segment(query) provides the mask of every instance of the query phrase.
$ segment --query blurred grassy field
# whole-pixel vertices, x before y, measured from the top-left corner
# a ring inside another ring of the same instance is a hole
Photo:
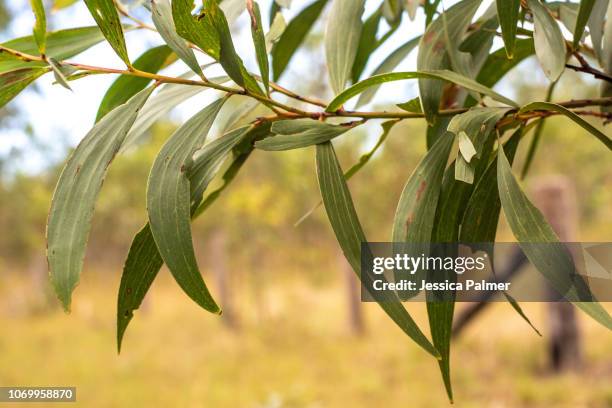
[[[115,341],[115,298],[119,277],[101,273],[87,273],[75,294],[72,315],[66,315],[59,308],[36,312],[27,305],[36,295],[25,279],[11,279],[10,287],[0,280],[0,385],[68,385],[77,387],[78,406],[103,407],[439,407],[448,405],[435,361],[415,346],[372,304],[364,304],[367,332],[362,338],[351,334],[347,322],[346,302],[342,276],[330,267],[331,285],[296,278],[275,287],[268,283],[260,289],[260,300],[256,303],[251,295],[239,297],[240,329],[231,331],[220,319],[199,309],[182,294],[165,269],[155,283],[144,310],[138,311],[127,333],[121,355],[117,355]],[[586,365],[580,373],[553,376],[546,372],[545,348],[546,342],[545,304],[524,304],[526,311],[545,335],[540,339],[505,303],[496,303],[454,343],[453,371],[456,407],[612,407],[612,338],[607,331],[581,315]],[[408,304],[422,327],[426,327],[423,304]]]

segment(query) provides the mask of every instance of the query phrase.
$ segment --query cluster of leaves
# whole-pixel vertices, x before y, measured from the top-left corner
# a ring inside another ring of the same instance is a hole
[[[94,127],[71,154],[60,177],[52,201],[47,230],[48,258],[52,282],[64,307],[69,311],[73,289],[78,284],[95,203],[109,164],[124,148],[138,143],[151,125],[174,106],[209,88],[224,94],[203,108],[167,139],[151,169],[146,197],[149,222],[135,236],[124,267],[117,309],[117,339],[119,348],[126,329],[162,265],[166,265],[186,295],[211,313],[222,313],[200,274],[193,247],[190,220],[202,214],[222,193],[254,150],[278,151],[316,146],[316,168],[324,207],[341,248],[358,277],[365,283],[371,278],[359,270],[366,240],[346,182],[367,163],[398,121],[413,118],[426,119],[428,152],[408,179],[399,200],[391,235],[393,241],[419,244],[425,252],[431,242],[494,242],[501,209],[528,258],[554,284],[567,286],[575,271],[571,258],[537,208],[530,203],[512,172],[511,164],[519,142],[535,126],[529,158],[533,158],[541,125],[548,115],[565,115],[612,150],[612,139],[582,118],[584,113],[609,119],[612,102],[610,82],[612,66],[612,1],[587,0],[577,3],[543,3],[538,0],[496,0],[476,19],[482,0],[462,0],[443,12],[438,1],[383,0],[370,16],[364,19],[365,0],[317,0],[309,4],[287,24],[282,14],[289,1],[273,1],[268,31],[263,25],[259,6],[255,0],[206,0],[194,11],[194,0],[152,0],[146,3],[153,26],[131,16],[127,8],[114,0],[83,0],[98,25],[47,33],[43,0],[31,0],[36,22],[31,37],[19,38],[0,45],[0,107],[45,73],[53,72],[57,82],[69,88],[69,82],[92,74],[120,74],[102,101]],[[539,102],[520,107],[515,101],[491,89],[509,70],[534,53],[552,85],[568,67],[603,80],[601,98],[563,103]],[[334,98],[328,103],[294,93],[276,83],[329,2],[325,33],[325,56]],[[410,338],[438,360],[448,395],[452,399],[450,376],[450,336],[454,307],[452,294],[442,302],[427,302],[431,342],[400,303],[414,293],[399,293],[379,301],[381,308]],[[378,144],[346,172],[340,168],[332,140],[373,119],[385,119]],[[391,112],[364,112],[344,109],[346,103],[358,95],[357,107],[372,101],[381,83],[418,79],[419,97],[398,105],[399,110]],[[396,32],[405,16],[413,20],[421,7],[427,21],[423,35],[409,40],[386,57],[368,76],[363,74],[372,54]],[[206,141],[220,111],[232,95],[246,95],[254,101],[236,116],[244,120],[256,106],[264,106],[271,115],[256,118],[246,126],[228,125],[217,139]],[[253,48],[259,75],[250,72],[236,51],[228,22],[245,10],[250,17]],[[105,39],[125,64],[126,69],[110,69],[66,61]],[[132,62],[125,43],[124,31],[145,28],[156,30],[166,44],[151,49]],[[597,302],[581,302],[572,291],[567,298],[610,330],[612,318]],[[191,71],[180,77],[164,76],[158,72],[180,59]],[[418,49],[416,72],[392,72],[414,50]],[[273,98],[277,93],[315,109],[306,110]],[[209,67],[219,64],[227,76],[208,78]],[[551,243],[552,250],[544,254],[529,242]],[[206,189],[215,176],[224,181],[214,192]],[[500,35],[505,48],[491,51],[494,37]],[[450,166],[446,166],[454,144],[459,146]],[[600,111],[575,111],[584,106],[600,106]],[[211,62],[202,66],[195,55],[207,56]],[[601,70],[589,65],[584,55],[600,64]],[[518,304],[507,295],[513,307],[525,318]],[[574,36],[566,39],[558,21]],[[74,2],[57,1],[56,9]],[[573,55],[581,66],[567,63]],[[131,25],[122,25],[122,17],[131,20]]]

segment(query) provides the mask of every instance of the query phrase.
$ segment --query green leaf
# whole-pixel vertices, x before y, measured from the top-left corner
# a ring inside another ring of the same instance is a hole
[[[259,6],[256,1],[252,3],[247,3],[250,16],[251,16],[251,29],[252,37],[256,53],[257,60],[264,88],[267,94],[269,94],[269,64],[266,47],[266,39],[265,39]]]
[[[46,45],[46,31],[47,27],[46,16],[44,6],[42,0],[30,0],[31,6],[35,16],[36,20],[33,30],[33,35],[36,42],[38,46],[38,49],[41,55],[45,55]]]
[[[451,133],[444,133],[422,159],[409,178],[401,194],[394,217],[392,235],[392,242],[397,243],[409,242],[418,245],[413,249],[418,253],[427,253],[432,236],[437,205],[440,193],[444,171],[454,139]],[[403,291],[399,296],[403,299],[416,295],[419,291]],[[420,270],[410,278],[418,282],[423,278],[424,271]]]
[[[330,84],[335,94],[338,94],[344,90],[347,82],[350,78],[352,67],[356,57],[363,24],[361,18],[364,11],[364,0],[334,0],[327,21],[325,36],[325,52]]]
[[[82,27],[69,29],[48,33],[46,43],[46,55],[54,58],[60,61],[74,56],[84,51],[105,39],[98,27]],[[35,55],[38,53],[38,47],[32,35],[11,40],[2,44],[2,46],[28,54]],[[5,72],[19,68],[32,67],[44,67],[45,63],[31,62],[26,62],[12,58],[7,59],[0,52],[0,72]]]
[[[88,133],[70,156],[59,178],[52,200],[47,227],[47,254],[52,284],[66,311],[70,310],[72,292],[79,279],[96,199],[109,165],[118,151],[135,120],[138,112],[152,92],[154,88],[147,88],[111,112]]]
[[[588,21],[594,6],[596,2],[595,0],[581,0],[577,19],[576,20],[576,24],[574,30],[573,46],[576,50],[580,42],[584,33],[585,27]]]
[[[274,46],[278,41],[281,36],[287,27],[287,24],[281,12],[277,12],[274,16],[268,32],[265,36],[266,52],[268,53],[272,52]]]
[[[438,71],[395,72],[373,76],[357,83],[336,96],[330,103],[326,109],[327,112],[335,112],[347,101],[363,92],[368,88],[383,83],[416,78],[421,79],[426,78],[443,80],[454,83],[467,89],[490,97],[505,104],[516,107],[518,106],[514,101],[501,95],[489,88],[478,83],[473,80],[460,75],[454,72],[446,70]]]
[[[606,18],[609,0],[596,0],[589,18],[588,23],[589,31],[594,52],[597,58],[601,61],[603,53],[602,44],[603,46],[604,22]]]
[[[39,77],[49,71],[48,68],[24,68],[22,69],[0,73],[0,108],[4,107],[9,102],[31,83]]]
[[[254,93],[262,95],[263,94],[256,81],[247,71],[241,59],[236,52],[232,39],[230,30],[226,19],[222,11],[217,4],[215,0],[205,0],[205,7],[206,9],[204,18],[210,20],[218,35],[220,43],[220,48],[219,61],[222,66],[230,78],[238,85]]]
[[[134,311],[139,308],[145,296],[163,264],[162,259],[150,229],[150,225],[146,224],[136,235],[133,239],[123,271],[118,297],[117,318],[117,344],[120,352],[123,337]],[[228,133],[215,141],[209,143],[194,156],[194,167],[199,168],[198,172],[190,174],[191,188],[192,218],[195,218],[202,213],[204,202],[195,212],[194,207],[201,201],[202,195],[213,175],[218,171],[220,164],[237,144],[245,138],[250,128],[241,128]],[[220,195],[219,190],[210,194],[206,201],[207,207]],[[229,183],[224,176],[225,186]],[[240,155],[242,163],[245,159]],[[192,188],[195,184],[199,188]],[[214,195],[214,199],[210,198]]]
[[[317,173],[321,193],[328,217],[342,251],[365,288],[370,286],[372,276],[367,273],[362,273],[361,268],[362,244],[367,242],[354,207],[353,202],[331,142],[316,145]],[[398,299],[390,294],[385,294],[386,298],[378,302],[381,307],[398,326],[423,349],[434,356],[439,358],[439,354],[424,335]],[[375,298],[381,298],[377,294]]]
[[[203,73],[192,49],[188,47],[184,39],[177,34],[173,18],[171,5],[168,0],[152,0],[151,3],[152,20],[159,33],[168,46],[170,47],[183,62],[197,74],[202,77]],[[136,65],[139,61],[135,61],[135,67],[142,70]],[[150,72],[158,72],[156,71],[147,71]]]
[[[105,37],[117,54],[125,63],[129,68],[131,65],[126,46],[122,27],[116,7],[113,0],[84,0],[91,14]]]
[[[381,7],[379,8],[368,17],[364,23],[360,36],[357,50],[351,71],[351,79],[352,83],[357,82],[364,70],[370,56],[378,47],[377,34],[382,15]]]
[[[402,0],[384,0],[381,6],[383,15],[387,23],[391,26],[399,24],[402,14],[403,8],[400,2]]]
[[[417,71],[425,71],[445,69],[449,68],[446,37],[456,40],[462,38],[480,4],[481,0],[467,0],[459,2],[444,12],[445,17],[439,17],[428,26],[420,42],[417,60]],[[437,113],[442,96],[443,84],[438,81],[433,81],[425,78],[419,79],[419,87],[422,105],[428,122],[432,124]],[[448,30],[444,29],[445,21]]]
[[[64,66],[53,58],[48,58],[48,62],[53,71],[56,82],[68,90],[72,91],[72,89],[68,83],[65,75],[64,71],[68,72],[71,69],[67,67],[69,66]]]
[[[414,50],[419,43],[421,37],[419,36],[407,42],[401,46],[384,59],[382,63],[374,70],[370,76],[376,76],[380,74],[384,74],[392,71],[409,55],[412,50]],[[359,98],[356,105],[358,107],[362,106],[370,102],[377,92],[380,86],[373,86],[373,87],[364,91]]]
[[[490,54],[485,62],[476,79],[477,82],[485,86],[492,87],[509,71],[535,52],[533,41],[532,39],[520,39],[516,41],[514,52],[514,55],[512,59],[507,58],[505,50],[502,48]]]
[[[557,80],[565,68],[566,56],[565,40],[556,21],[545,6],[538,0],[528,0],[528,4],[534,16],[534,43],[536,55],[547,77],[552,81]]]
[[[407,102],[395,105],[398,107],[403,110],[409,112],[422,114],[422,110],[419,97],[415,97]]]
[[[223,98],[207,106],[179,128],[165,143],[153,164],[147,186],[147,209],[152,233],[162,258],[177,282],[188,296],[205,309],[213,313],[221,312],[208,290],[199,271],[192,242],[190,223],[191,207],[189,173],[192,167],[192,157],[195,151],[203,145],[209,130],[226,99]]]
[[[592,134],[598,139],[610,150],[612,150],[612,139],[604,134],[589,123],[573,112],[560,105],[547,102],[534,102],[525,106],[520,109],[519,113],[523,113],[533,111],[553,111],[564,115],[573,121]]]
[[[54,0],[53,5],[52,11],[58,11],[62,9],[66,8],[72,5],[78,1],[79,0]]]
[[[126,75],[122,75],[117,78],[109,88],[104,96],[97,112],[96,123],[116,107],[124,103],[134,95],[146,87],[152,80],[147,78]],[[151,73],[156,73],[162,68],[168,65],[168,63],[173,61],[174,54],[170,48],[164,45],[150,49],[140,56],[134,63],[134,68]]]
[[[273,80],[277,81],[285,70],[291,59],[298,48],[302,43],[321,13],[323,8],[326,4],[328,0],[318,0],[305,8],[293,19],[289,22],[286,28],[272,49],[272,58]]]
[[[538,209],[528,200],[513,175],[510,165],[501,145],[498,151],[497,176],[500,199],[508,223],[512,231],[523,251],[532,264],[547,278],[554,289],[608,329],[612,330],[612,318],[604,308],[596,301],[589,302],[579,301],[583,298],[578,294],[584,289],[576,272],[574,263],[569,252],[559,241],[557,236]]]
[[[496,0],[498,20],[501,28],[507,57],[511,60],[513,57],[520,6],[520,0]]]
[[[344,133],[352,128],[352,126],[340,125],[334,125],[310,119],[300,119],[296,120],[286,120],[274,122],[271,129],[275,136],[264,139],[255,143],[255,147],[262,150],[271,151],[277,151],[288,150],[310,146],[328,141]]]
[[[458,135],[458,142],[459,150],[465,161],[469,163],[471,160],[477,153],[470,139],[464,131],[461,131]]]
[[[203,51],[216,60],[218,60],[220,55],[220,41],[218,33],[211,20],[205,16],[194,16],[190,13],[194,7],[194,0],[172,0],[172,14],[176,30],[180,36],[196,45]]]

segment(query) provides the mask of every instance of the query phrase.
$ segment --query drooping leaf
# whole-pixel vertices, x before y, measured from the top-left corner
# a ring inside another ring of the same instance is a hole
[[[266,40],[264,34],[260,11],[258,3],[254,1],[253,3],[249,3],[249,13],[251,17],[251,29],[252,37],[256,53],[257,60],[264,88],[267,94],[269,94],[269,64],[266,47]]]
[[[12,71],[0,73],[0,109],[9,102],[31,83],[39,77],[49,71],[48,68],[25,68]]]
[[[609,0],[595,0],[595,3],[591,12],[588,22],[589,31],[594,52],[597,58],[601,61],[603,52],[603,42],[604,22],[606,18],[608,5],[609,5]]]
[[[454,139],[451,133],[444,133],[422,159],[409,178],[401,194],[394,217],[392,235],[392,243],[414,243],[414,253],[428,253],[429,245],[431,241],[435,218],[436,208],[438,202],[444,171]],[[400,291],[400,298],[405,299],[417,295],[418,291]],[[424,278],[424,270],[419,270],[410,277],[417,282]],[[404,278],[396,274],[396,280]]]
[[[516,34],[519,15],[520,4],[520,0],[496,0],[498,18],[502,33],[507,57],[511,59],[513,58],[514,48],[516,38]]]
[[[73,91],[69,84],[64,73],[65,71],[68,72],[71,68],[71,67],[63,65],[59,62],[53,58],[48,58],[48,62],[53,71],[56,82],[68,90]]]
[[[371,54],[375,51],[378,46],[377,34],[382,15],[381,7],[379,8],[367,18],[363,25],[358,45],[357,52],[355,56],[351,72],[351,80],[353,84],[358,81],[366,65]]]
[[[381,7],[382,11],[382,15],[383,15],[387,23],[391,26],[398,24],[401,20],[401,17],[403,9],[401,2],[403,0],[384,0]]]
[[[305,38],[318,18],[327,2],[327,0],[318,0],[305,8],[294,18],[289,22],[286,28],[272,49],[272,58],[273,80],[277,81],[285,70],[294,54]]]
[[[596,301],[583,301],[588,292],[576,271],[574,263],[568,249],[561,244],[557,236],[538,209],[531,203],[521,189],[513,174],[509,163],[504,153],[504,149],[500,146],[498,150],[497,177],[500,200],[508,223],[513,233],[526,256],[539,272],[546,277],[551,285],[557,292],[604,326],[612,331],[612,318],[604,308]]]
[[[523,113],[533,111],[553,111],[564,115],[576,123],[596,137],[599,140],[610,150],[612,150],[612,139],[597,129],[578,115],[577,114],[562,106],[557,104],[546,102],[534,102],[525,106],[520,109],[519,113]]]
[[[180,36],[196,45],[203,51],[216,60],[218,60],[220,55],[220,41],[218,33],[215,27],[210,19],[206,17],[206,11],[201,16],[195,16],[191,14],[194,7],[194,0],[172,0],[172,14],[176,30]]]
[[[513,59],[508,59],[504,49],[502,48],[490,54],[485,62],[476,79],[477,82],[485,86],[492,87],[508,72],[529,56],[533,55],[535,51],[532,39],[520,39],[516,41]]]
[[[274,46],[278,41],[281,36],[287,27],[287,24],[281,12],[277,12],[274,16],[268,32],[265,36],[266,52],[271,53]]]
[[[461,131],[458,135],[458,142],[459,150],[465,161],[469,163],[471,160],[477,153],[470,139],[464,131]]]
[[[535,52],[546,76],[552,81],[557,80],[565,68],[566,52],[565,41],[557,23],[548,10],[539,0],[528,0],[528,4],[534,16],[534,40]]]
[[[200,76],[204,75],[192,49],[188,47],[184,39],[179,36],[176,30],[172,14],[172,9],[169,0],[152,0],[151,4],[152,20],[159,33],[166,43],[187,66]],[[138,60],[135,63],[136,68],[143,69],[136,66]],[[147,71],[150,72],[157,72],[155,71]]]
[[[104,36],[120,58],[124,61],[127,66],[131,66],[125,42],[123,30],[116,7],[113,0],[84,0],[85,3]]]
[[[72,291],[78,282],[83,263],[84,255],[96,199],[106,173],[108,166],[121,146],[138,113],[153,90],[149,88],[132,97],[127,103],[118,107],[111,112],[88,133],[70,156],[59,178],[52,200],[47,227],[47,255],[52,283],[58,296],[66,310],[70,309]]]
[[[362,244],[367,242],[354,207],[350,193],[345,181],[331,142],[316,145],[317,173],[322,197],[329,220],[338,242],[347,260],[364,286],[369,288],[372,278],[371,274],[361,270],[361,256],[371,256],[371,254],[362,254]],[[381,295],[376,295],[379,305],[402,330],[420,346],[435,357],[439,357],[438,353],[421,331],[398,299],[385,291],[385,299],[380,299]]]
[[[98,27],[83,27],[57,31],[48,33],[46,43],[46,55],[54,58],[60,61],[74,56],[102,41],[104,37]],[[11,40],[2,44],[2,46],[28,54],[35,55],[38,53],[38,47],[32,35]],[[46,64],[37,62],[27,62],[17,59],[12,58],[6,59],[2,53],[0,53],[0,72],[4,72],[20,68],[31,67],[42,67]]]
[[[449,68],[449,62],[447,52],[446,37],[452,38],[455,42],[463,36],[477,9],[480,4],[480,0],[468,0],[459,2],[444,12],[445,18],[439,17],[428,26],[420,42],[416,68],[420,71],[439,70]],[[419,88],[423,110],[430,124],[434,123],[434,117],[438,111],[442,94],[443,84],[438,81],[433,81],[422,77],[419,81]],[[448,30],[444,29],[445,21]]]
[[[134,95],[146,87],[152,80],[147,78],[126,75],[122,75],[117,78],[109,88],[104,96],[97,112],[96,123],[109,112],[118,106],[124,103]],[[166,66],[174,60],[174,55],[169,47],[164,45],[150,49],[140,56],[134,63],[134,68],[151,73],[156,73],[162,68]]]
[[[402,3],[404,7],[404,8],[407,12],[410,20],[413,21],[416,17],[416,13],[418,9],[419,5],[419,0],[403,0]]]
[[[117,319],[117,344],[120,352],[123,337],[126,329],[133,316],[134,310],[138,309],[163,263],[149,225],[147,223],[136,235],[133,240],[124,267],[118,296]],[[193,166],[200,171],[190,174],[191,189],[191,204],[192,218],[196,217],[203,212],[202,206],[197,207],[202,198],[202,194],[214,174],[218,171],[220,163],[227,157],[233,147],[243,139],[251,128],[243,128],[235,130],[210,143],[195,156]],[[220,192],[213,192],[214,199],[207,198],[207,206],[211,205],[214,200],[219,197]]]
[[[246,4],[245,0],[225,0],[220,2],[219,1],[219,6],[223,12],[227,20],[228,24],[233,24],[240,16],[244,12]]]
[[[460,75],[454,72],[446,70],[438,71],[395,72],[373,76],[357,83],[339,94],[331,101],[326,109],[327,112],[333,112],[340,108],[345,102],[365,91],[367,88],[384,83],[409,79],[424,79],[422,78],[442,80],[454,83],[467,89],[490,97],[505,104],[516,107],[518,106],[514,101],[473,80]]]
[[[577,48],[581,40],[584,33],[585,27],[588,21],[596,1],[594,0],[580,0],[580,6],[574,30],[573,47]]]
[[[35,16],[36,20],[33,30],[33,36],[38,46],[38,49],[41,55],[45,55],[46,45],[46,31],[47,27],[46,16],[44,6],[42,0],[30,0],[31,6]]]
[[[262,140],[255,143],[255,147],[262,150],[273,151],[277,151],[288,150],[310,146],[328,141],[344,133],[352,128],[352,126],[334,125],[310,119],[302,119],[298,120],[287,120],[274,122],[271,129],[272,133],[276,135]]]
[[[491,243],[495,241],[501,206],[497,185],[497,158],[487,166],[486,170],[476,185],[468,201],[464,212],[458,241],[464,243]],[[518,128],[503,146],[508,155],[509,162],[512,163],[520,140],[524,131],[524,128]],[[539,336],[542,336],[522,309],[517,301],[505,291],[502,291],[504,296],[513,308],[533,329]],[[489,258],[493,263],[493,253],[489,253]]]
[[[374,76],[387,73],[393,71],[410,53],[419,44],[420,36],[408,41],[385,58],[381,64],[374,70],[370,76]],[[371,101],[380,87],[381,86],[373,86],[373,87],[364,91],[359,98],[356,105],[358,107],[365,105]]]
[[[344,90],[347,82],[351,76],[351,72],[359,44],[362,29],[362,25],[361,17],[364,11],[364,0],[333,0],[326,27],[325,38],[325,50],[327,66],[330,80],[330,84],[335,94],[338,94]]]
[[[220,314],[221,310],[212,297],[199,271],[193,247],[190,224],[191,212],[190,185],[188,175],[192,167],[192,157],[195,151],[203,145],[208,132],[224,102],[225,97],[212,103],[199,112],[177,130],[163,146],[152,167],[147,187],[147,210],[152,233],[162,258],[179,285],[187,295],[199,305],[210,312]]]

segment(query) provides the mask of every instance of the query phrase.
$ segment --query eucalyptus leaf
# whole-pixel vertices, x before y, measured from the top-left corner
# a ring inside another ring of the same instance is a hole
[[[304,119],[300,120],[289,120],[274,122],[271,129],[272,133],[276,136],[269,137],[255,143],[255,147],[262,150],[273,151],[277,151],[288,150],[305,147],[321,143],[326,142],[344,133],[352,128],[352,126],[338,125],[334,125],[309,119]]]
[[[9,102],[30,84],[39,77],[49,71],[48,68],[23,68],[12,71],[0,73],[0,108],[4,107]]]
[[[565,68],[566,56],[565,40],[557,23],[548,10],[539,0],[527,0],[534,17],[534,37],[535,53],[546,76],[552,81],[557,80]]]
[[[609,0],[595,0],[595,3],[591,12],[588,22],[589,31],[594,52],[597,58],[601,61],[603,53],[603,40],[604,24],[609,3]]]
[[[195,16],[191,14],[194,7],[194,0],[172,0],[172,14],[176,31],[180,36],[196,45],[203,51],[216,60],[219,60],[220,54],[220,40],[218,32],[210,18],[206,14],[199,16]]]
[[[506,53],[509,59],[513,58],[519,14],[520,6],[520,0],[496,0],[498,19],[502,32]]]
[[[52,69],[53,73],[57,83],[58,83],[65,88],[71,91],[72,89],[68,83],[66,78],[64,74],[62,65],[58,61],[53,58],[48,58],[49,65]]]
[[[581,40],[584,33],[585,27],[588,22],[590,16],[594,6],[597,0],[580,0],[580,6],[574,30],[573,47],[577,48]]]
[[[151,3],[152,20],[159,33],[166,43],[186,65],[190,68],[197,74],[202,76],[203,72],[198,62],[192,49],[190,49],[184,39],[177,34],[172,14],[172,9],[169,0],[152,0]],[[136,65],[139,61],[135,61],[135,66],[139,69]]]
[[[330,223],[345,257],[360,280],[365,287],[370,287],[372,276],[367,273],[362,273],[361,266],[361,256],[372,256],[371,253],[362,254],[362,247],[369,251],[366,244],[367,240],[361,226],[348,188],[331,142],[317,145],[316,149],[317,175],[324,204]],[[390,294],[385,293],[385,299],[377,301],[379,305],[404,332],[426,351],[439,359],[439,354],[424,335],[398,299]]]
[[[315,22],[318,18],[327,2],[327,0],[317,0],[305,8],[294,18],[287,24],[286,28],[272,49],[272,58],[273,80],[277,81],[285,70],[296,51],[312,28]]]
[[[209,130],[226,99],[222,98],[204,108],[179,128],[165,143],[153,164],[147,186],[147,209],[151,231],[162,258],[179,285],[187,295],[199,305],[210,312],[220,314],[221,310],[212,297],[199,271],[193,247],[190,223],[191,213],[190,184],[188,177],[193,162],[192,157],[195,151],[203,145]]]
[[[281,12],[277,12],[274,16],[268,32],[265,36],[266,52],[269,53],[272,51],[273,47],[278,41],[281,36],[287,27],[287,24]]]
[[[363,24],[362,25],[361,17],[364,11],[365,0],[334,0],[331,7],[327,22],[325,36],[325,50],[327,66],[330,80],[330,84],[335,94],[338,94],[344,90],[347,82],[351,75],[352,67],[356,57]]]
[[[33,30],[33,35],[36,42],[38,46],[38,49],[41,55],[44,55],[46,50],[46,36],[47,24],[45,11],[44,6],[42,0],[30,0],[31,6],[35,16],[36,20]]]
[[[59,178],[52,200],[47,227],[47,255],[52,284],[66,311],[70,310],[72,292],[79,280],[96,199],[103,182],[108,166],[120,148],[139,111],[154,89],[148,88],[135,95],[129,101],[113,110],[88,133],[70,156]]]
[[[131,66],[126,46],[122,27],[116,7],[113,0],[84,0],[92,16],[96,22],[104,36],[120,58],[124,61],[127,66]]]
[[[261,15],[258,3],[253,1],[248,8],[251,19],[251,29],[252,37],[256,53],[257,60],[264,88],[267,94],[269,94],[269,64],[266,46],[266,42],[261,19]]]

